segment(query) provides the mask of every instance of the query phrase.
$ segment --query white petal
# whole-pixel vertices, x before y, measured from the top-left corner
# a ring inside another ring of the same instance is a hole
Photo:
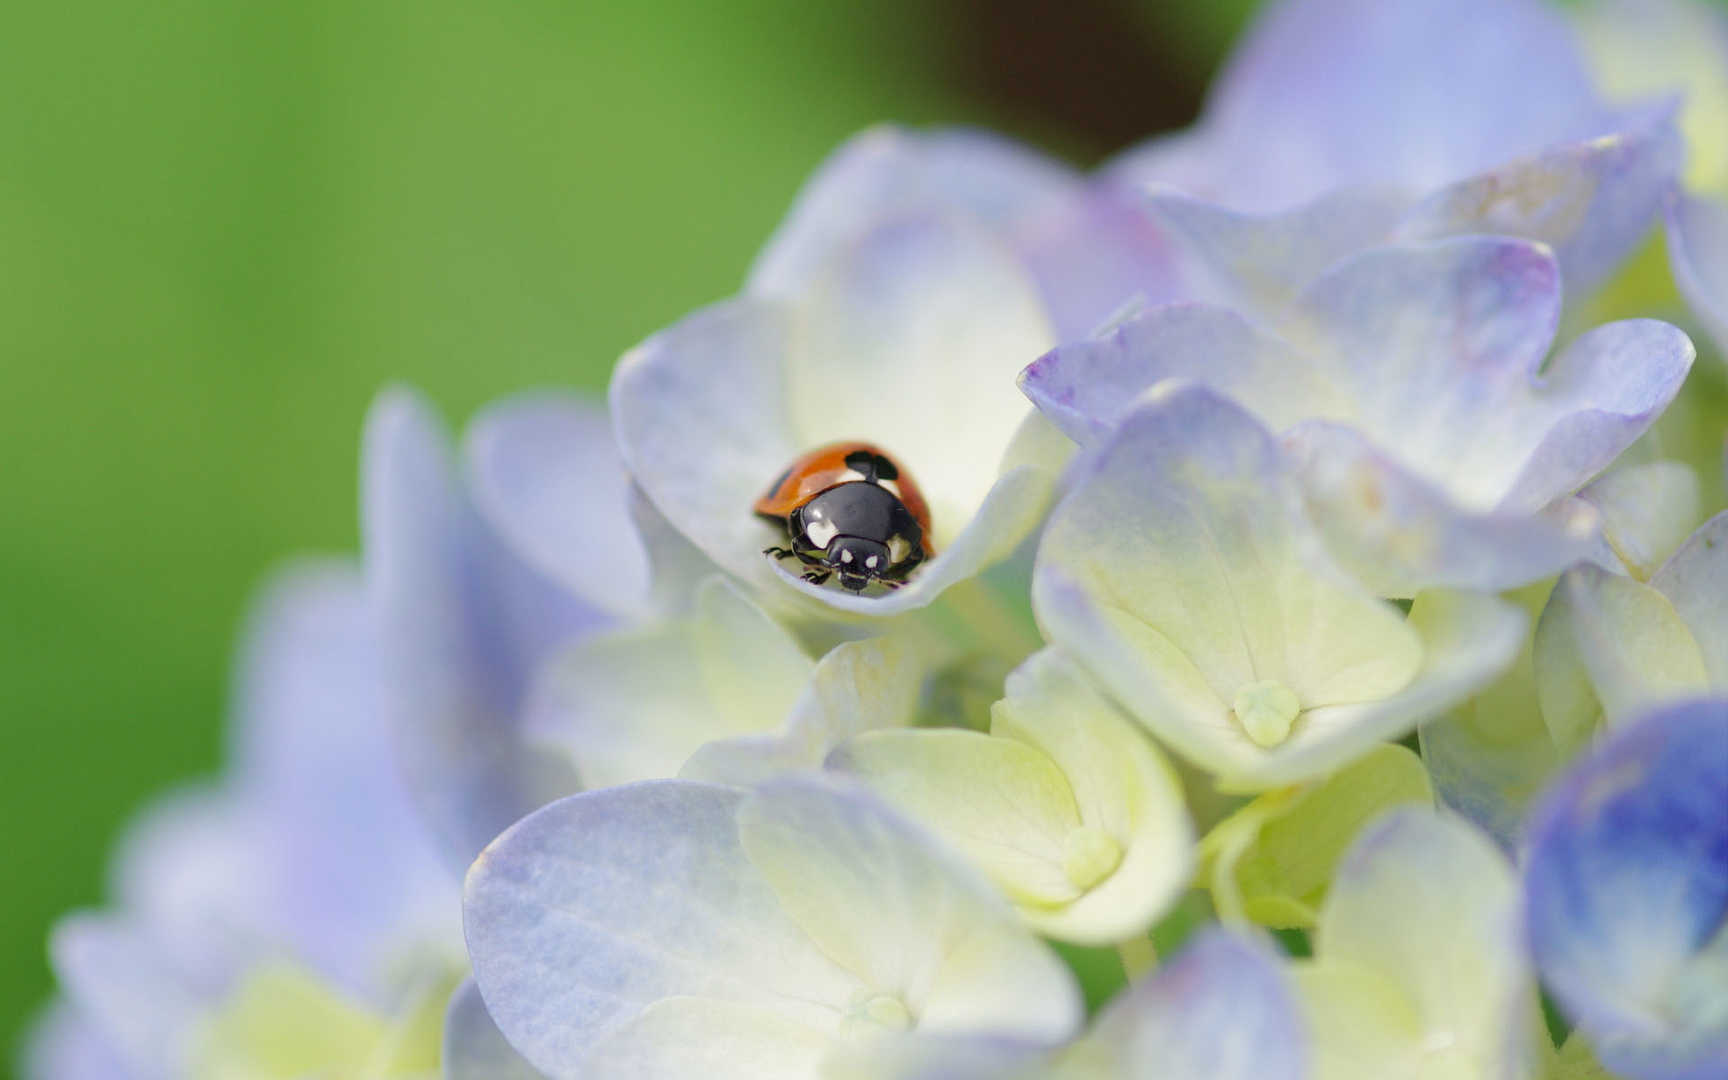
[[[1321,914],[1315,945],[1317,967],[1376,978],[1409,1006],[1416,1025],[1398,1056],[1411,1063],[1426,1056],[1434,1067],[1450,1061],[1455,1070],[1473,1062],[1486,1076],[1532,1076],[1529,1060],[1535,989],[1522,955],[1516,923],[1516,884],[1508,864],[1487,840],[1462,823],[1419,810],[1395,811],[1361,836],[1341,865]],[[1361,1075],[1398,1075],[1398,1067],[1388,1060],[1379,1071]],[[1424,933],[1410,934],[1411,925],[1422,925]],[[1461,1072],[1434,1075],[1478,1075]]]
[[[692,1077],[716,1080],[804,1080],[814,1075],[831,1042],[831,1032],[796,1021],[769,1006],[701,997],[673,996],[650,1004],[641,1014],[602,1038],[583,1066],[581,1077],[615,1077],[621,1080],[685,1080]]]
[[[915,476],[929,503],[936,549],[947,548],[976,512],[997,478],[996,463],[1024,416],[1024,403],[1013,387],[1014,374],[1053,344],[1052,333],[1034,287],[1008,251],[977,227],[938,217],[910,217],[874,228],[820,273],[798,303],[786,375],[786,403],[800,444],[807,447],[847,438],[877,442]]]
[[[769,784],[748,800],[739,812],[739,834],[752,863],[769,882],[784,909],[828,957],[860,976],[871,990],[898,996],[920,1031],[934,1033],[1010,1033],[1030,1040],[1052,1042],[1069,1036],[1080,1021],[1080,1000],[1070,974],[1055,956],[1022,929],[1016,916],[989,885],[952,859],[926,836],[861,791],[846,791],[814,778],[785,778]]]
[[[782,772],[819,768],[830,751],[848,739],[866,732],[909,726],[914,722],[928,672],[917,645],[903,638],[882,637],[840,644],[823,656],[798,697],[783,728],[770,734],[740,736],[708,743],[689,758],[679,774],[683,778],[752,787]]]
[[[1024,742],[1048,754],[1068,783],[1081,823],[1109,835],[1121,851],[1120,861],[1110,875],[1059,910],[1036,914],[1030,921],[1046,935],[1083,943],[1112,944],[1144,931],[1172,902],[1192,872],[1194,836],[1175,773],[1158,749],[1124,715],[1085,680],[1078,667],[1048,649],[1034,656],[1008,677],[1005,699],[992,710],[992,735]]]
[[[1020,741],[963,730],[927,729],[876,733],[852,740],[834,755],[833,766],[860,779],[888,803],[950,844],[1016,902],[1032,908],[1066,904],[1077,898],[1081,891],[1063,872],[1064,842],[1081,824],[1070,784],[1050,756]]]
[[[1699,647],[1712,684],[1718,687],[1728,687],[1728,603],[1722,599],[1728,595],[1728,511],[1716,515],[1698,529],[1651,579],[1651,584],[1669,598],[1681,619],[1686,623]]]
[[[1588,742],[1602,721],[1614,726],[1654,704],[1700,693],[1709,683],[1704,661],[1692,634],[1661,590],[1592,566],[1580,566],[1562,575],[1538,624],[1534,644],[1535,671],[1542,716],[1563,755],[1569,756]]]
[[[1487,594],[1436,590],[1419,595],[1410,613],[1409,626],[1420,636],[1422,661],[1413,679],[1398,692],[1376,700],[1318,708],[1304,715],[1304,738],[1295,738],[1257,767],[1243,771],[1242,783],[1259,789],[1320,774],[1345,763],[1370,742],[1400,737],[1422,721],[1439,715],[1489,684],[1513,663],[1528,623],[1519,609]]]
[[[530,736],[567,754],[586,788],[675,776],[692,754],[709,741],[777,730],[799,697],[814,667],[788,632],[728,582],[713,577],[700,588],[695,611],[682,618],[586,637],[552,660],[542,674],[527,713]]]
[[[723,571],[766,589],[775,579],[761,548],[785,541],[785,531],[763,523],[751,512],[754,502],[800,453],[816,443],[801,443],[788,410],[784,373],[788,359],[786,313],[778,304],[740,297],[697,312],[632,349],[615,369],[610,392],[613,423],[628,470],[658,513]]]
[[[1680,461],[1660,461],[1615,467],[1582,490],[1578,496],[1596,507],[1602,516],[1604,538],[1631,575],[1646,581],[1682,544],[1699,520],[1702,490],[1696,471]]]

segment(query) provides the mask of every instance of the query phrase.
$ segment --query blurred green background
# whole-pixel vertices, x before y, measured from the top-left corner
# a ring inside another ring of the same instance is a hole
[[[730,293],[802,179],[842,138],[875,121],[988,123],[1082,161],[1192,116],[1206,78],[1251,2],[892,0],[848,5],[772,0],[472,4],[445,0],[164,1],[151,6],[73,1],[11,9],[0,54],[0,440],[0,723],[0,817],[11,831],[0,908],[0,1048],[49,989],[42,938],[54,914],[102,900],[104,863],[119,826],[144,798],[219,766],[230,641],[253,583],[290,552],[354,550],[357,430],[373,390],[391,379],[420,384],[458,421],[488,397],[530,385],[601,387],[618,353],[686,310]]]

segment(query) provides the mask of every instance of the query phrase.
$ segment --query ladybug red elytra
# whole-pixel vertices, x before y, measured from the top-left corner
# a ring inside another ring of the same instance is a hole
[[[756,515],[787,528],[790,547],[767,547],[763,553],[778,559],[797,557],[806,568],[803,579],[821,586],[837,573],[841,586],[858,593],[875,581],[891,589],[899,587],[914,568],[931,555],[929,508],[911,476],[881,449],[863,441],[831,443],[799,456],[754,504]]]

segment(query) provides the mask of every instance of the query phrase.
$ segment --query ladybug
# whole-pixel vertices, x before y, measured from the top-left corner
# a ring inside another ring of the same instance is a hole
[[[900,587],[909,573],[933,553],[929,540],[930,522],[928,506],[911,476],[880,448],[865,442],[830,443],[799,456],[754,504],[755,514],[788,530],[790,547],[767,547],[763,553],[778,559],[796,557],[806,568],[803,579],[820,586],[836,573],[843,588],[860,593],[873,581],[891,589]]]

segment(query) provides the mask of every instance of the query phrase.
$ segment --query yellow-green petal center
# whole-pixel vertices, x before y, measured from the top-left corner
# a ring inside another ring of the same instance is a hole
[[[1238,690],[1233,703],[1234,714],[1249,738],[1259,747],[1270,748],[1279,745],[1287,738],[1301,709],[1300,702],[1295,693],[1276,680],[1263,680],[1244,685]]]
[[[1121,847],[1114,838],[1103,830],[1093,826],[1081,825],[1071,830],[1065,839],[1063,857],[1063,871],[1074,887],[1083,891],[1091,888],[1111,875],[1120,863],[1122,855]]]
[[[906,1031],[912,1026],[912,1016],[905,1003],[896,995],[865,990],[861,990],[854,995],[842,1023],[842,1034],[847,1037],[856,1037],[882,1031]]]

